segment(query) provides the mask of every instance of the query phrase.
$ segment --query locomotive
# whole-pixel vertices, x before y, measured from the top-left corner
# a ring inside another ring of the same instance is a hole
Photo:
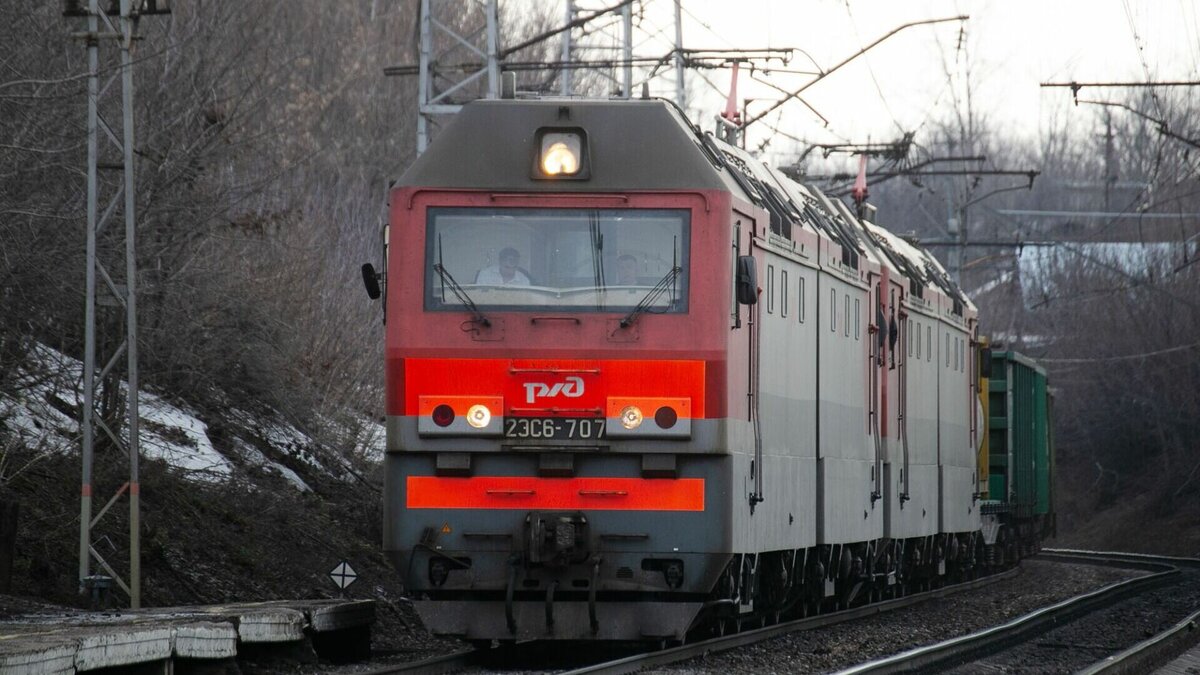
[[[682,640],[691,630],[716,630],[878,599],[1002,564],[1019,515],[997,498],[985,517],[989,464],[980,374],[992,358],[979,338],[976,308],[930,254],[814,188],[794,182],[737,147],[702,132],[665,100],[501,99],[468,103],[391,188],[383,275],[364,264],[364,277],[374,298],[385,279],[387,453],[385,461],[384,546],[429,630],[470,640]]]

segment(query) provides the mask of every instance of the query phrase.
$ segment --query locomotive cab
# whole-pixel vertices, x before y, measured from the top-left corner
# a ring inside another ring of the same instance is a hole
[[[387,271],[388,454],[385,544],[430,630],[475,639],[509,638],[612,639],[682,638],[728,561],[728,525],[712,520],[731,491],[721,452],[727,446],[725,358],[734,269],[727,221],[718,214],[729,193],[677,112],[661,102],[480,101],[467,106],[398,182],[390,197],[392,249]]]

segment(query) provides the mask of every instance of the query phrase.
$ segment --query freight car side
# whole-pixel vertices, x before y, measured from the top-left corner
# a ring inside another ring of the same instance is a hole
[[[986,500],[982,503],[986,521],[985,531],[994,532],[989,538],[989,554],[1006,561],[1036,551],[1043,539],[1054,535],[1056,522],[1053,505],[1052,482],[1054,455],[1050,414],[1052,407],[1046,371],[1029,358],[1016,351],[992,351],[988,383],[988,478]]]

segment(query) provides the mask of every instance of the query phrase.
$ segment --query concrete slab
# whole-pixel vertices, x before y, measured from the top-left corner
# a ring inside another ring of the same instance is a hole
[[[13,617],[0,621],[0,674],[56,675],[177,658],[212,661],[237,657],[239,643],[249,647],[306,645],[306,637],[355,629],[368,633],[374,618],[374,601],[300,600],[204,606],[165,608],[99,613],[67,609]]]
[[[98,632],[87,631],[78,639],[74,665],[77,671],[83,671],[163,660],[172,657],[172,627],[129,626],[124,628],[108,627]]]
[[[242,642],[254,643],[299,641],[303,639],[306,620],[305,614],[299,610],[287,608],[270,609],[262,608],[238,614],[235,620],[239,638]]]
[[[0,673],[27,673],[31,675],[67,675],[75,673],[75,663],[76,645],[59,643],[41,645],[34,643],[17,650],[6,652],[0,649]]]
[[[236,657],[238,630],[230,623],[202,622],[190,624],[174,626],[174,656],[181,658],[208,659],[220,659]]]
[[[313,630],[319,632],[336,631],[373,625],[375,618],[375,601],[356,601],[354,602],[342,602],[312,606],[308,608],[310,625]]]

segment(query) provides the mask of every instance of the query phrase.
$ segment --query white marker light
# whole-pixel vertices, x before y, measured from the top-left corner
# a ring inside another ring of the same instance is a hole
[[[636,406],[631,405],[623,409],[621,413],[620,420],[621,424],[627,429],[631,430],[635,429],[641,425],[644,419],[642,411]]]
[[[466,417],[467,421],[472,427],[480,429],[488,426],[491,420],[491,414],[489,409],[485,406],[480,404],[475,404],[469,409]]]

